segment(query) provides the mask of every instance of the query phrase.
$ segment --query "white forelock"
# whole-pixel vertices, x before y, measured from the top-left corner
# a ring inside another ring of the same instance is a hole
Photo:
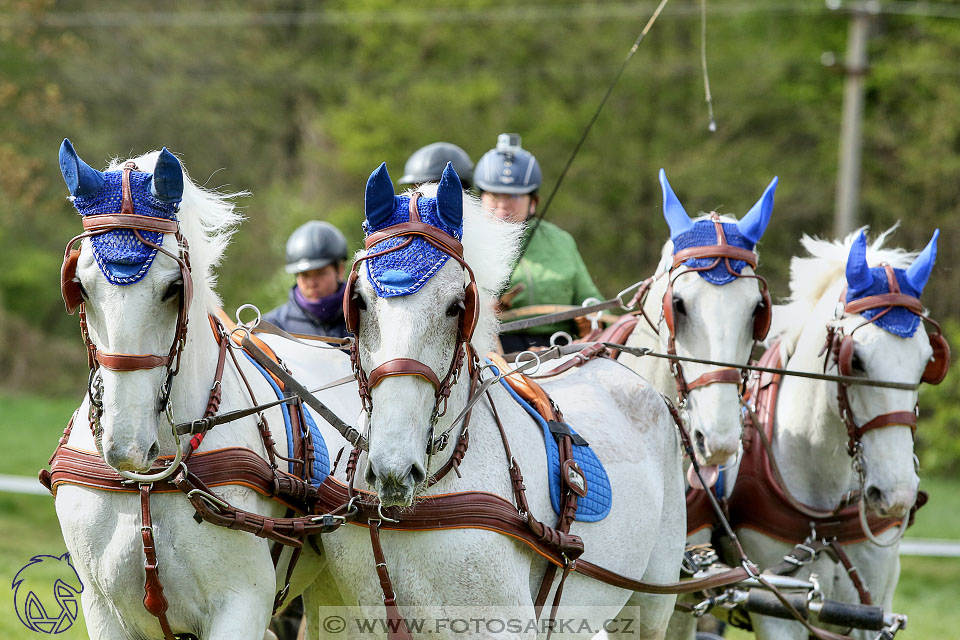
[[[216,277],[213,270],[221,261],[232,236],[243,218],[236,210],[232,199],[250,194],[246,192],[218,193],[195,185],[184,167],[183,172],[184,184],[183,195],[177,215],[182,233],[189,245],[189,253],[194,290],[194,308],[206,315],[220,306],[221,302],[215,291]],[[160,151],[152,151],[131,159],[142,172],[153,173]],[[128,160],[113,159],[108,167],[108,171],[120,170]]]
[[[826,292],[845,277],[846,264],[852,244],[862,231],[866,232],[868,227],[864,226],[848,235],[842,240],[825,240],[805,235],[800,240],[809,255],[792,257],[790,269],[790,295],[786,305],[780,306],[774,317],[774,324],[771,330],[771,336],[780,335],[790,351],[812,311]],[[877,236],[867,247],[867,263],[873,267],[884,261],[896,268],[907,268],[919,254],[902,249],[884,247],[885,242],[898,229],[898,223]]]

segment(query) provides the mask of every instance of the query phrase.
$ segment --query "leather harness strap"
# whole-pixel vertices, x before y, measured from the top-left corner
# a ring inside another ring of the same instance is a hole
[[[175,234],[179,232],[179,224],[177,220],[127,213],[109,214],[88,215],[82,217],[82,225],[85,231],[93,231],[99,233],[117,229],[135,229],[154,232]],[[126,201],[129,188],[129,177],[124,182],[124,197],[123,208],[132,207],[132,201]]]
[[[158,562],[150,509],[150,500],[151,484],[139,484],[139,490],[141,509],[141,534],[145,559],[144,563],[145,579],[143,605],[149,613],[158,618],[165,640],[175,640],[172,630],[166,616],[168,603],[163,594],[163,587],[159,578]]]
[[[383,603],[386,610],[387,638],[391,640],[410,640],[412,636],[403,617],[399,613],[396,597],[388,571],[379,536],[380,520],[370,520],[368,526],[375,563],[375,567],[380,583],[383,594]]]
[[[441,382],[431,368],[417,360],[408,358],[394,358],[378,366],[371,371],[368,377],[369,388],[373,389],[384,378],[394,376],[418,376],[424,378],[436,389],[441,388]]]
[[[730,383],[739,385],[742,381],[742,375],[740,370],[730,367],[723,368],[708,372],[700,376],[693,381],[686,384],[688,392],[703,386],[705,386],[716,383]]]

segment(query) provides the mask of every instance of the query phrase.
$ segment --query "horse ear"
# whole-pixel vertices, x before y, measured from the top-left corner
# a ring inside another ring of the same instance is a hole
[[[183,173],[181,165],[175,156],[164,147],[159,155],[152,178],[151,191],[154,196],[166,203],[178,203],[182,200],[183,190]]]
[[[371,228],[376,228],[387,220],[394,210],[394,187],[384,161],[377,169],[373,171],[368,179],[365,192],[365,216]]]
[[[779,179],[775,176],[760,198],[749,211],[737,224],[738,229],[742,235],[755,244],[759,241],[768,225],[774,206],[774,194]]]
[[[662,188],[663,198],[663,214],[668,224],[670,231],[671,239],[675,239],[679,235],[693,227],[693,223],[684,209],[679,200],[674,193],[666,177],[665,171],[662,167],[659,172],[659,180]]]
[[[101,189],[105,182],[105,178],[103,173],[92,168],[79,158],[71,142],[65,138],[62,143],[59,152],[59,162],[62,174],[71,195],[77,197],[93,195]]]
[[[853,242],[850,249],[846,266],[846,277],[848,285],[848,289],[855,291],[862,291],[869,287],[872,283],[872,276],[866,259],[867,241],[863,232],[861,231],[857,238]]]
[[[906,271],[905,275],[907,280],[918,292],[922,292],[931,274],[937,255],[937,246],[939,234],[939,229],[936,229],[931,239],[921,253]]]
[[[463,190],[461,182],[451,163],[447,162],[439,183],[436,197],[439,216],[444,223],[453,228],[461,229],[463,221]]]

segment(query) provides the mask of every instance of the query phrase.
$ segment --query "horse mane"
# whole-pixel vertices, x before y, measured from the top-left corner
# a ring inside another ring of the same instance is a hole
[[[183,196],[177,216],[182,233],[189,245],[190,264],[194,282],[194,307],[205,315],[217,309],[222,303],[215,291],[216,277],[213,269],[219,265],[232,236],[244,217],[235,210],[235,205],[232,201],[235,197],[249,195],[249,192],[222,193],[202,188],[191,180],[185,168],[183,168],[184,180]],[[160,151],[152,151],[132,159],[141,171],[153,173]],[[126,161],[114,158],[106,171],[121,170]]]
[[[840,281],[845,279],[845,269],[851,245],[861,232],[869,228],[865,226],[849,234],[842,240],[826,240],[804,234],[800,242],[807,252],[808,256],[796,256],[792,258],[790,268],[790,295],[784,305],[778,305],[770,335],[780,337],[787,355],[791,354],[802,331],[811,313],[825,294]],[[877,236],[867,247],[867,263],[872,266],[885,262],[896,268],[907,268],[919,254],[898,248],[888,248],[883,245],[899,227],[898,223]]]
[[[464,191],[463,202],[464,224],[463,236],[464,258],[473,270],[480,290],[481,302],[479,318],[473,341],[474,345],[481,354],[492,351],[499,323],[493,310],[493,304],[509,280],[512,266],[519,251],[523,235],[524,226],[499,220],[485,210],[478,197]],[[425,197],[436,197],[437,183],[428,183],[416,188]],[[402,195],[409,195],[414,190],[408,190]]]

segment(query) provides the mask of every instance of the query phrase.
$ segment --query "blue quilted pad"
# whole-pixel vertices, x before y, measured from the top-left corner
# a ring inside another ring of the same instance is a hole
[[[678,235],[674,240],[674,253],[681,250],[695,247],[712,246],[717,245],[717,234],[714,222],[710,220],[699,220],[689,229]],[[698,272],[700,276],[715,285],[722,285],[733,281],[737,278],[727,270],[725,261],[721,259],[714,268]],[[738,226],[734,223],[721,223],[726,240],[729,245],[753,251],[755,244],[740,233]],[[685,261],[685,265],[692,268],[706,267],[715,262],[717,258],[693,258]],[[742,261],[730,259],[730,265],[733,271],[739,274],[746,263]]]
[[[874,323],[889,332],[900,337],[907,338],[913,336],[921,321],[921,317],[904,307],[893,307]],[[890,292],[885,269],[881,267],[875,267],[869,269],[872,280],[871,286],[858,290],[848,289],[846,297],[847,303],[869,296],[885,294]],[[901,292],[907,295],[919,298],[921,293],[910,282],[906,276],[906,270],[895,268],[894,273]],[[887,308],[868,309],[862,312],[862,316],[868,319],[872,319]]]
[[[417,292],[449,259],[449,255],[420,237],[414,236],[408,245],[400,250],[366,260],[368,278],[379,297],[405,296]],[[421,221],[436,227],[459,240],[462,236],[462,228],[454,228],[446,224],[439,216],[437,198],[418,198],[417,209]],[[364,230],[367,235],[394,225],[409,221],[409,196],[394,196],[394,211],[385,221],[373,228],[368,221],[364,221]],[[387,239],[371,247],[367,253],[377,253],[409,241],[408,236]]]
[[[602,464],[589,445],[579,445],[573,444],[572,449],[574,459],[586,478],[588,492],[585,497],[578,497],[577,510],[574,519],[584,522],[597,522],[606,517],[612,508],[612,490],[609,478]],[[559,516],[561,495],[561,475],[559,446],[547,423],[539,413],[516,393],[504,378],[499,381],[509,393],[542,428],[548,461],[550,496],[553,509]],[[571,432],[576,433],[571,425]]]
[[[118,285],[130,285],[144,278],[158,251],[140,242],[131,229],[116,229],[95,236],[91,239],[94,255],[101,270],[109,282]],[[111,171],[103,174],[105,183],[97,193],[87,196],[78,196],[73,199],[73,204],[81,216],[119,213],[122,205],[122,171]],[[134,213],[145,216],[176,220],[177,204],[162,202],[151,192],[152,174],[132,170],[130,174],[130,183],[134,206]],[[139,231],[146,240],[159,245],[163,243],[163,233],[150,231]]]
[[[315,420],[307,406],[302,405],[304,418],[312,436],[314,451],[314,459],[312,463],[312,473],[311,484],[317,488],[330,473],[330,463],[329,454],[323,437],[319,430]],[[282,404],[281,407],[287,436],[288,450],[286,458],[294,458],[292,425],[289,413],[291,409],[291,404]],[[284,397],[283,393],[271,376],[250,356],[244,353],[247,358],[260,372],[270,384],[279,399]],[[294,474],[293,462],[288,462],[288,472]]]

